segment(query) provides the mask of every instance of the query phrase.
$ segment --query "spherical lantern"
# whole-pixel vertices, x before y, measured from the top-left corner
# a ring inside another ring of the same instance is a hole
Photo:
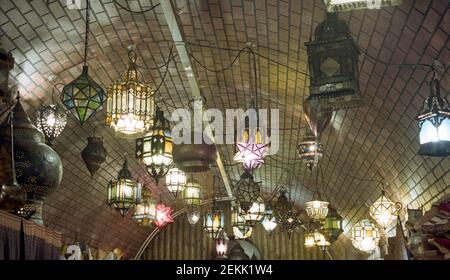
[[[226,254],[228,250],[229,239],[227,236],[225,231],[223,230],[222,229],[219,233],[218,237],[215,240],[216,255],[216,259],[225,259],[227,258]]]
[[[159,203],[156,207],[156,215],[155,220],[154,222],[157,228],[160,229],[164,228],[168,223],[173,223],[174,221],[172,216],[173,210],[171,207],[166,206],[162,203]]]
[[[306,202],[306,210],[307,214],[311,219],[322,222],[324,221],[328,213],[328,208],[329,202],[322,200],[320,194],[316,191],[313,196],[313,200],[311,201]]]
[[[246,221],[247,225],[254,227],[258,223],[264,218],[265,210],[265,204],[262,198],[260,197],[259,196],[255,202],[254,201],[251,207],[247,212],[243,213],[245,221]]]
[[[323,148],[320,142],[318,142],[315,136],[311,134],[307,134],[298,145],[298,151],[299,157],[306,166],[311,170],[318,165],[319,162],[323,155]]]
[[[31,218],[35,223],[43,224],[42,215],[42,207],[46,196],[56,190],[60,183],[62,178],[63,168],[62,163],[57,153],[49,146],[45,144],[45,137],[31,122],[24,110],[19,100],[13,110],[14,116],[13,122],[14,128],[14,143],[15,165],[17,180],[19,184],[27,190],[27,204],[32,204],[35,208],[35,212]]]
[[[252,227],[247,224],[245,219],[242,213],[242,210],[238,207],[236,207],[232,212],[231,217],[233,232],[235,239],[245,239],[249,238],[252,234]]]
[[[172,155],[173,147],[173,143],[170,130],[170,126],[168,122],[164,117],[163,111],[157,109],[153,127],[146,137],[136,139],[136,158],[142,161],[145,165],[150,176],[158,183],[159,179],[166,175],[173,160]]]
[[[193,226],[197,224],[200,219],[200,212],[197,206],[191,206],[193,207],[188,207],[188,209],[186,213],[187,219],[190,225]]]
[[[201,133],[191,132],[191,142],[178,144],[174,146],[173,158],[179,168],[185,172],[190,173],[197,173],[206,172],[210,170],[212,164],[214,164],[217,158],[217,150],[214,144],[209,144],[214,142],[206,136]],[[201,143],[194,143],[196,138],[202,139]]]
[[[217,201],[213,201],[213,205],[210,211],[206,212],[204,216],[204,222],[203,227],[208,237],[213,239],[217,238],[219,234],[224,228],[225,222],[225,218],[224,213],[218,206],[216,202]]]
[[[170,168],[165,178],[166,182],[166,186],[169,191],[170,192],[175,196],[173,197],[177,197],[178,193],[182,192],[185,188],[187,179],[186,176],[185,172],[177,168],[172,168],[171,170]]]
[[[381,197],[372,204],[369,209],[369,213],[372,218],[385,230],[390,225],[397,219],[398,211],[402,208],[400,203],[395,204],[385,196],[385,192],[383,190]]]
[[[185,190],[184,188],[183,195],[183,199],[188,206],[198,206],[201,204],[202,200],[202,188],[200,184],[192,177],[187,180]]]
[[[273,212],[273,210],[271,204],[269,203],[266,208],[265,211],[264,217],[261,223],[266,231],[270,234],[277,226],[278,225],[277,220]]]
[[[142,193],[142,198],[139,203],[136,204],[132,218],[135,221],[140,225],[147,227],[153,226],[152,225],[155,220],[156,216],[156,202],[151,196],[150,192],[144,188],[143,195]]]
[[[47,144],[51,145],[52,141],[59,136],[64,129],[66,125],[67,121],[67,112],[64,107],[58,104],[49,104],[43,105],[36,111],[36,118],[37,128],[43,132],[45,136],[46,142]]]
[[[433,80],[431,83],[431,93],[430,97],[426,99],[421,113],[417,118],[419,123],[420,135],[420,147],[418,155],[429,156],[444,157],[450,155],[450,111],[449,104],[446,98],[441,96],[440,92],[440,88],[438,80]]]
[[[380,235],[379,230],[376,226],[367,219],[363,219],[355,225],[352,229],[351,239],[354,247],[362,251],[369,252],[374,250],[378,245],[380,239]]]
[[[343,219],[337,212],[335,208],[329,206],[329,210],[323,226],[323,231],[325,235],[330,242],[333,242],[337,240],[339,236],[343,231],[342,221]]]
[[[247,212],[251,208],[253,204],[258,198],[260,194],[260,188],[261,182],[255,182],[252,174],[247,170],[240,176],[240,179],[235,186],[233,192],[235,198],[244,212]]]
[[[326,20],[318,25],[315,30],[315,39],[311,42],[305,43],[307,50],[310,78],[310,92],[307,101],[312,101],[317,100],[324,111],[335,110],[350,108],[357,106],[361,103],[358,81],[358,63],[359,49],[352,38],[348,27],[345,21],[339,19],[335,13],[327,13]]]
[[[84,162],[88,170],[92,176],[98,171],[101,166],[106,160],[107,155],[107,151],[103,144],[103,137],[97,137],[93,136],[87,138],[87,146],[82,150],[81,155]]]
[[[152,88],[143,78],[136,64],[136,54],[131,48],[128,53],[129,63],[127,71],[122,75],[122,81],[117,81],[108,88],[107,113],[106,123],[114,129],[117,136],[128,139],[135,139],[144,136],[147,130],[152,126],[155,108],[154,99],[154,92]]]
[[[139,196],[141,192],[141,187],[140,183],[135,182],[132,178],[131,173],[128,169],[128,164],[127,160],[125,160],[122,168],[119,172],[116,180],[111,180],[109,183],[107,188],[108,192],[108,199],[107,199],[109,206],[114,208],[118,210],[124,217],[126,215],[132,206],[138,202],[140,198]]]

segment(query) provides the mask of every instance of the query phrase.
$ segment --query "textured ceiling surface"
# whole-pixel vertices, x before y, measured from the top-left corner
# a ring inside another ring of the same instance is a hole
[[[367,213],[367,207],[380,196],[380,184],[355,178],[386,180],[388,197],[410,208],[427,207],[440,196],[450,191],[450,164],[448,158],[429,158],[418,156],[418,129],[415,118],[429,92],[427,69],[387,66],[361,54],[359,59],[360,85],[365,107],[336,112],[322,137],[325,153],[321,163],[323,181],[318,184],[344,218],[345,233]],[[300,205],[311,198],[316,182],[316,173],[311,173],[296,156],[296,147],[302,136],[299,126],[306,124],[302,111],[302,101],[308,95],[307,58],[304,43],[310,40],[313,29],[326,17],[322,1],[175,0],[174,4],[186,41],[204,45],[239,49],[251,43],[259,53],[269,58],[258,57],[258,89],[261,94],[261,108],[276,108],[280,110],[280,151],[255,173],[267,195],[280,184],[289,188],[292,198]],[[77,238],[103,249],[121,248],[131,257],[151,230],[141,228],[106,205],[106,184],[118,174],[124,153],[134,155],[134,142],[115,138],[111,129],[101,126],[106,113],[98,112],[83,128],[71,119],[63,133],[54,143],[54,148],[61,156],[64,166],[64,174],[60,189],[48,197],[44,210],[44,223],[73,239]],[[69,83],[81,72],[84,34],[84,11],[67,9],[65,1],[13,1],[5,0],[0,3],[0,40],[4,48],[12,51],[16,61],[12,74],[31,116],[40,104],[50,99],[51,86],[46,80],[51,75],[56,75],[60,83]],[[450,60],[450,15],[448,1],[404,0],[402,5],[375,10],[363,10],[339,13],[339,17],[346,21],[357,44],[373,57],[383,61],[397,63],[431,63],[436,59],[447,65]],[[127,45],[137,45],[139,64],[152,68],[162,65],[168,59],[172,38],[160,6],[144,14],[130,13],[121,9],[112,0],[92,1],[91,28],[88,63],[91,76],[105,88],[121,76],[127,64]],[[233,66],[222,72],[207,71],[194,61],[194,69],[209,109],[247,108],[253,92],[250,55],[244,52]],[[177,56],[169,67],[168,75],[160,90],[161,107],[168,111],[188,105],[191,94],[186,74]],[[109,158],[97,175],[91,178],[79,154],[94,131],[104,138]],[[188,44],[188,50],[198,61],[212,69],[222,69],[232,61],[237,52]],[[133,159],[130,163],[133,175],[153,189],[155,197],[174,203],[164,188],[155,186],[142,165]],[[225,162],[229,164],[227,172],[230,179],[237,180],[242,169],[232,164],[233,146],[221,145],[219,149]],[[159,85],[164,72],[163,68],[143,71],[147,80]],[[449,70],[441,78],[442,93],[448,93],[450,88]],[[144,8],[137,3],[150,5],[150,1],[133,1],[132,9]]]

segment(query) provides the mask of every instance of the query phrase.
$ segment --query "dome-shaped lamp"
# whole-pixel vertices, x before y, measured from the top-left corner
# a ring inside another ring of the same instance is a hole
[[[380,235],[378,227],[377,227],[367,219],[364,219],[353,226],[351,233],[351,238],[353,246],[358,249],[365,252],[369,252],[374,250],[378,245],[380,239]]]

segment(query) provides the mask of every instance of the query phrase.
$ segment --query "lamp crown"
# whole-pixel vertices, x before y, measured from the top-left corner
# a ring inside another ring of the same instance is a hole
[[[118,179],[131,179],[131,173],[128,168],[128,160],[126,159],[125,158],[122,169],[119,171],[118,175]]]

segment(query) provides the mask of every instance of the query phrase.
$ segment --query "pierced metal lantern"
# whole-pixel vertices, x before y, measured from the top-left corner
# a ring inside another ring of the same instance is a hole
[[[364,219],[353,226],[351,233],[351,238],[353,246],[358,249],[365,252],[369,252],[374,250],[378,246],[380,238],[380,233],[378,227],[377,227],[367,219]]]
[[[259,196],[255,202],[254,201],[251,207],[247,212],[243,213],[245,221],[246,221],[247,225],[254,227],[258,223],[264,218],[265,210],[265,204],[262,198],[262,197]]]
[[[9,93],[9,73],[14,67],[14,59],[11,53],[4,50],[0,45],[0,103],[7,101],[9,101],[10,98]]]
[[[342,221],[343,219],[337,212],[335,208],[329,206],[329,209],[327,217],[325,218],[325,222],[323,226],[323,231],[325,235],[330,242],[333,242],[337,240],[339,236],[343,231]]]
[[[168,172],[165,178],[166,182],[166,186],[169,191],[175,196],[173,197],[177,197],[178,193],[182,192],[185,188],[187,179],[186,176],[185,172],[177,168],[173,168],[168,171]]]
[[[226,254],[228,250],[229,240],[224,230],[222,230],[219,232],[219,236],[215,239],[216,255],[216,259],[225,259],[227,258]]]
[[[396,221],[399,211],[402,207],[400,203],[395,203],[393,202],[385,196],[385,191],[383,190],[380,198],[379,198],[370,206],[369,211],[370,216],[385,230],[391,224]]]
[[[446,98],[441,96],[439,83],[436,79],[431,82],[431,93],[430,97],[426,99],[421,113],[417,118],[420,130],[420,147],[418,155],[429,156],[444,157],[450,155],[450,111],[449,104]]]
[[[268,203],[268,205],[266,207],[263,220],[262,219],[261,223],[266,231],[269,233],[270,233],[277,227],[278,223],[273,211],[271,203]]]
[[[300,158],[305,165],[311,170],[318,165],[319,162],[323,155],[323,148],[320,142],[316,138],[313,134],[307,134],[298,145],[298,153]]]
[[[156,115],[152,129],[145,137],[136,140],[136,158],[142,161],[145,165],[150,176],[158,183],[159,180],[166,175],[173,161],[172,153],[173,149],[173,141],[171,135],[169,122],[164,117],[164,112],[158,109],[157,108]]]
[[[51,145],[52,141],[60,135],[64,129],[67,123],[67,111],[63,107],[58,104],[52,103],[54,104],[49,104],[40,106],[36,113],[36,121],[38,129],[44,133],[47,145]]]
[[[241,136],[236,138],[236,153],[234,156],[233,161],[243,163],[244,169],[248,170],[252,170],[260,167],[264,162],[264,157],[266,156],[269,145],[264,140],[261,132],[259,127],[253,128],[255,129],[250,129],[248,119],[246,119],[246,125],[243,131]]]
[[[140,225],[147,227],[151,227],[156,217],[156,202],[151,196],[150,192],[144,188],[144,190],[142,194],[142,199],[136,204],[132,218],[135,221]]]
[[[320,108],[325,111],[352,108],[358,106],[361,102],[358,81],[358,57],[360,53],[358,47],[352,38],[347,25],[344,21],[339,19],[335,13],[327,13],[326,20],[318,25],[315,31],[315,39],[311,42],[305,43],[307,50],[309,69],[310,67],[310,94],[307,101],[317,100],[320,104]]]
[[[327,216],[328,212],[328,208],[329,202],[323,200],[318,192],[315,192],[313,196],[313,200],[311,201],[306,202],[306,211],[308,216],[313,220],[323,222]]]
[[[78,121],[82,125],[97,111],[102,108],[102,105],[106,98],[103,88],[94,81],[88,74],[88,66],[84,65],[83,67],[82,74],[63,88],[61,100],[66,109],[70,111],[71,113]]]
[[[402,0],[343,0],[323,0],[328,12],[341,12],[362,9],[380,9],[383,7],[398,5],[402,4]]]
[[[300,219],[300,213],[294,210],[292,202],[288,198],[284,189],[280,189],[280,194],[275,205],[275,209],[280,231],[287,232],[289,240],[291,238],[294,231],[298,230],[302,223]]]
[[[107,151],[103,144],[103,137],[97,137],[93,136],[87,138],[88,143],[86,147],[82,150],[81,155],[84,162],[88,170],[92,176],[98,171],[102,164],[106,161],[107,155]]]
[[[205,213],[204,218],[203,227],[206,233],[209,238],[214,239],[218,238],[220,232],[224,230],[225,222],[225,216],[223,211],[218,205],[216,201],[214,199],[213,204],[211,210]]]
[[[133,205],[134,205],[140,200],[141,188],[140,183],[135,182],[132,178],[131,173],[128,168],[128,162],[129,161],[125,160],[122,168],[119,172],[116,180],[111,180],[109,183],[107,188],[108,192],[108,199],[107,199],[109,206],[119,210],[123,217],[125,216]]]
[[[166,206],[162,203],[159,203],[156,207],[156,215],[155,220],[154,222],[157,228],[160,229],[164,228],[167,224],[175,222],[174,221],[172,216],[173,210],[171,207]]]
[[[235,240],[236,239],[245,239],[249,238],[252,234],[253,228],[247,224],[242,212],[242,208],[241,210],[238,206],[232,210],[231,217],[232,227]]]
[[[143,78],[136,64],[136,53],[130,49],[128,55],[129,59],[129,63],[127,71],[125,71],[122,77],[122,81],[117,81],[108,88],[107,111],[106,123],[114,129],[117,136],[128,139],[135,139],[144,136],[147,130],[152,126],[155,108],[154,93],[152,88]]]
[[[258,198],[260,194],[261,182],[255,182],[252,174],[246,169],[242,175],[241,173],[240,179],[235,186],[233,191],[235,199],[239,204],[243,211],[246,212],[251,208],[253,204]]]
[[[197,224],[200,219],[200,214],[199,207],[197,206],[188,206],[188,209],[186,213],[187,219],[190,225],[193,226]]]

